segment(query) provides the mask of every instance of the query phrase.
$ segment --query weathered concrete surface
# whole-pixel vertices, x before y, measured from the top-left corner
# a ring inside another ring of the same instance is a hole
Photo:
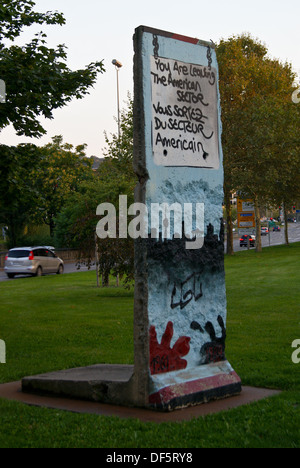
[[[135,194],[135,201],[146,205],[150,214],[152,204],[181,205],[192,204],[194,212],[198,203],[204,205],[203,248],[187,249],[185,231],[177,232],[178,226],[164,219],[154,235],[148,222],[148,238],[137,239],[135,245],[135,301],[134,346],[136,385],[134,393],[140,405],[166,411],[237,394],[241,391],[241,380],[229,365],[225,354],[226,322],[227,312],[224,261],[224,228],[222,220],[223,184],[223,159],[221,139],[221,114],[218,84],[218,64],[213,44],[143,27],[136,29],[135,39],[134,168],[139,180]],[[198,126],[194,126],[196,115],[201,116]],[[163,225],[170,227],[170,232],[164,233]],[[186,129],[182,127],[183,120],[188,121]],[[192,91],[182,95],[182,89]],[[191,114],[186,113],[188,107]]]
[[[29,376],[22,379],[22,391],[29,393],[43,393],[93,401],[100,401],[104,403],[108,403],[115,402],[116,404],[127,403],[129,382],[133,374],[133,366],[119,365],[107,365],[103,364],[79,368],[70,369],[33,376]]]

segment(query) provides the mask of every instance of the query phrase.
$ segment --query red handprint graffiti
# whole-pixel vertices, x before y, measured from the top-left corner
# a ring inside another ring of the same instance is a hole
[[[183,336],[178,339],[172,349],[170,345],[173,335],[173,322],[168,322],[166,329],[162,337],[161,344],[158,343],[156,330],[154,326],[150,326],[150,365],[151,375],[170,372],[176,370],[185,369],[187,365],[187,361],[181,358],[188,354],[190,349],[190,338]]]

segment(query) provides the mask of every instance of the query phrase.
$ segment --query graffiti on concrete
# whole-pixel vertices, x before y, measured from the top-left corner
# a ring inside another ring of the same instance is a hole
[[[218,122],[216,68],[202,66],[154,56],[151,60],[152,106],[152,130],[154,159],[157,165],[170,166],[180,166],[203,167],[218,169],[219,165]]]
[[[204,329],[198,322],[194,321],[191,324],[191,329],[198,330],[202,333],[207,332],[210,337],[210,341],[205,343],[201,348],[200,353],[202,360],[202,364],[207,364],[226,360],[225,354],[225,350],[226,330],[222,317],[219,315],[217,319],[218,323],[221,328],[221,336],[217,338],[215,329],[212,323],[209,321],[205,324]]]
[[[172,348],[170,347],[174,332],[172,322],[168,322],[160,344],[158,342],[155,326],[150,326],[150,365],[151,375],[164,373],[187,368],[187,361],[181,358],[188,354],[190,350],[190,338],[185,336],[180,337],[176,342]]]
[[[193,298],[196,303],[203,295],[202,288],[202,284],[200,281],[200,274],[194,273],[181,283],[179,288],[174,282],[174,287],[172,292],[171,301],[171,308],[174,309],[180,306],[180,309],[184,309],[188,305]]]

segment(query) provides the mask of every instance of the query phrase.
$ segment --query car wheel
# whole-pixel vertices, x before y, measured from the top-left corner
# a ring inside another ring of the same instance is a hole
[[[64,267],[61,263],[58,269],[57,274],[63,274],[64,272]]]
[[[16,276],[14,274],[8,273],[7,276],[9,279],[12,279]]]
[[[38,277],[41,277],[43,275],[43,271],[41,267],[38,267],[37,272],[36,270],[36,275],[34,276]]]

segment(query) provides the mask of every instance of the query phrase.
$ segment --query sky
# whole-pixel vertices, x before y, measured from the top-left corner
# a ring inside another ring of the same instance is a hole
[[[299,19],[300,7],[300,0],[252,0],[246,2],[242,0],[215,0],[211,2],[200,0],[155,0],[148,1],[134,0],[36,0],[35,10],[40,12],[58,11],[64,14],[66,21],[65,26],[35,26],[26,29],[16,43],[22,45],[30,41],[41,30],[47,34],[48,47],[55,47],[59,44],[65,44],[68,49],[67,66],[73,70],[83,68],[91,62],[103,60],[106,72],[98,75],[97,83],[90,91],[90,95],[81,100],[74,100],[64,108],[55,111],[53,121],[40,119],[48,134],[39,139],[17,137],[12,126],[5,129],[0,133],[0,143],[9,145],[30,142],[40,146],[49,143],[54,135],[63,135],[64,142],[76,145],[87,144],[87,156],[103,157],[103,149],[106,145],[104,131],[109,135],[118,131],[116,119],[117,113],[117,81],[115,68],[112,64],[113,59],[120,61],[123,65],[119,72],[120,96],[120,108],[126,108],[129,94],[133,95],[133,35],[136,27],[142,25],[217,43],[232,36],[247,33],[267,46],[270,57],[292,64],[294,70],[300,74],[300,55],[299,51],[300,27]]]

